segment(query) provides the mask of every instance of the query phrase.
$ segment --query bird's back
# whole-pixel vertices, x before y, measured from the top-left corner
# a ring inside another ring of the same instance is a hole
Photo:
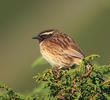
[[[46,39],[40,43],[40,48],[42,56],[54,67],[63,67],[72,66],[73,64],[77,64],[77,66],[80,62],[81,58],[85,57],[84,56],[84,55],[76,43],[67,35],[60,32],[61,33],[57,33],[55,34],[51,37]]]

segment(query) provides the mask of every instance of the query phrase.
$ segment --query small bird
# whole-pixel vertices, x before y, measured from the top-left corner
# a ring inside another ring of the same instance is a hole
[[[84,57],[84,55],[78,46],[72,38],[68,36],[68,35],[61,32],[55,29],[50,29],[43,31],[36,36],[31,39],[37,39],[39,40],[40,50],[40,51],[42,55],[48,62],[52,67],[60,69],[63,68],[68,68],[75,65],[79,65],[82,57],[83,59]]]

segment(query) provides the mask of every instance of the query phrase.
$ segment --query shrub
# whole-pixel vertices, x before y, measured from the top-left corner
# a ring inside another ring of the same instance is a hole
[[[39,86],[39,87],[34,90],[29,96],[24,96],[18,93],[7,87],[4,83],[0,83],[0,100],[105,100],[110,99],[109,97],[110,95],[110,84],[109,75],[108,77],[110,70],[110,65],[106,65],[100,66],[92,63],[95,57],[100,57],[97,55],[93,55],[89,56],[84,59],[82,59],[80,66],[73,67],[73,68],[56,70],[50,69],[48,69],[42,73],[38,73],[34,78]],[[107,79],[104,78],[105,74],[107,78]],[[39,99],[38,97],[39,95]]]

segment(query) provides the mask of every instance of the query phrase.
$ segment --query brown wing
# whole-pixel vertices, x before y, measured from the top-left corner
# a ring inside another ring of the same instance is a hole
[[[69,47],[68,45],[68,50],[65,50],[66,53],[72,56],[80,58],[84,58],[84,54],[82,52],[79,47],[74,40],[72,40],[68,35],[67,38],[64,39],[68,42]]]
[[[57,40],[55,41],[59,41],[59,45],[62,46],[63,50],[64,53],[69,55],[72,56],[79,58],[84,58],[84,55],[78,46],[75,42],[76,41],[72,40],[73,39],[68,36],[68,35],[61,33],[57,35]]]
[[[61,33],[57,33],[59,34],[56,34],[50,38],[46,39],[48,40],[43,40],[46,42],[44,42],[48,48],[49,50],[49,47],[51,51],[54,50],[54,51],[53,54],[56,50],[58,54],[62,53],[65,54],[79,58],[84,58],[84,55],[78,46],[75,42],[76,41],[73,41],[68,35]]]

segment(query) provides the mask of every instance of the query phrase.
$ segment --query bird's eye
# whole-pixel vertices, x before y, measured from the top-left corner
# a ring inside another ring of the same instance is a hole
[[[51,34],[47,35],[42,35],[41,38],[45,39],[51,37],[53,35]]]
[[[46,35],[42,35],[41,38],[44,39],[49,37]]]

